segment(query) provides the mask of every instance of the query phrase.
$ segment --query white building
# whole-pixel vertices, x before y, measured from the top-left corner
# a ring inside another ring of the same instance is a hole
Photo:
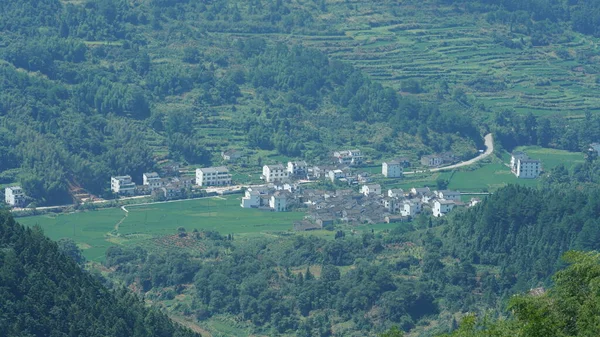
[[[433,216],[438,217],[445,215],[453,209],[455,205],[455,202],[451,200],[447,200],[441,199],[439,200],[435,200],[433,206],[432,210],[433,212]]]
[[[388,197],[397,198],[403,198],[404,196],[404,191],[401,189],[389,189],[388,192]]]
[[[21,187],[19,186],[13,186],[9,187],[5,187],[5,202],[9,205],[15,207],[24,206],[24,205],[26,201],[26,197]]]
[[[421,203],[408,200],[404,202],[400,208],[400,212],[402,216],[408,216],[413,217],[417,214],[418,214],[422,211],[422,207]]]
[[[135,184],[132,180],[131,176],[126,175],[124,176],[117,176],[111,177],[111,192],[122,195],[135,195]]]
[[[368,185],[363,185],[361,188],[361,193],[365,195],[365,196],[374,195],[380,195],[381,193],[381,186],[378,184],[366,184]]]
[[[245,195],[242,199],[240,206],[243,208],[257,208],[263,205],[261,203],[262,198],[267,192],[267,188],[256,187],[252,187],[245,190]]]
[[[291,161],[287,163],[287,171],[289,175],[300,176],[306,176],[308,172],[308,166],[306,162],[304,161],[295,161],[293,162]]]
[[[152,190],[163,187],[160,176],[156,172],[152,172],[150,173],[144,173],[143,176],[143,185],[147,185]]]
[[[356,149],[354,150],[335,151],[333,156],[337,159],[338,164],[353,165],[357,165],[362,163],[363,159],[362,152]]]
[[[273,209],[274,211],[278,212],[282,212],[287,210],[287,199],[285,195],[279,192],[275,192],[270,198],[269,201],[269,207]]]
[[[286,168],[281,164],[274,165],[263,165],[263,176],[266,182],[283,182],[288,180],[289,174]]]
[[[442,190],[440,191],[436,191],[434,192],[436,196],[440,199],[459,201],[460,201],[461,197],[461,195],[459,191],[446,190]]]
[[[402,171],[403,171],[401,163],[398,161],[392,160],[394,161],[384,162],[382,164],[382,173],[385,177],[390,178],[398,178],[402,177]]]
[[[341,179],[345,177],[345,173],[341,170],[338,169],[334,170],[330,170],[328,173],[328,178],[333,182],[338,179]]]
[[[196,170],[196,184],[200,186],[222,186],[231,185],[232,181],[232,177],[227,167],[221,166],[220,167],[216,167],[200,168]]]
[[[536,178],[539,176],[542,169],[541,162],[537,160],[530,159],[524,152],[516,151],[512,153],[510,165],[511,167],[511,171],[519,178],[527,178],[529,179]]]

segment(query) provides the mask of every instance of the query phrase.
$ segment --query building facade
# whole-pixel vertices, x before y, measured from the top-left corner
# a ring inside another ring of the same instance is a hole
[[[20,207],[24,206],[26,201],[26,197],[21,187],[19,186],[13,186],[9,187],[5,187],[5,202],[9,205],[13,207]]]
[[[289,180],[289,174],[286,168],[281,164],[274,165],[263,165],[263,177],[266,182],[283,182]]]
[[[439,200],[435,200],[432,208],[433,216],[438,217],[445,215],[453,209],[455,205],[455,202],[450,200],[445,200],[441,199]]]
[[[537,160],[530,159],[527,154],[520,151],[516,151],[512,153],[510,165],[511,170],[518,178],[531,179],[537,178],[540,174],[542,169],[541,161]]]
[[[196,170],[196,184],[200,186],[222,186],[231,185],[232,181],[232,177],[227,167],[221,166],[220,167],[216,167],[200,168]]]
[[[402,177],[402,171],[403,171],[401,163],[397,161],[391,161],[387,162],[383,162],[382,165],[382,173],[385,177],[390,178],[398,178]]]
[[[308,172],[308,166],[306,162],[304,161],[295,161],[293,162],[291,161],[287,163],[287,171],[289,175],[298,176],[306,176]]]
[[[362,163],[363,162],[363,158],[362,154],[360,150],[354,149],[356,150],[351,150],[335,151],[334,153],[334,157],[337,161],[339,164],[352,165],[358,165]]]
[[[150,186],[148,187],[152,190],[159,188],[163,186],[160,176],[156,172],[152,172],[150,173],[144,173],[143,176],[143,185]]]
[[[132,180],[131,176],[126,175],[124,176],[117,176],[111,177],[111,192],[122,195],[135,195],[135,184]]]
[[[441,165],[445,162],[444,161],[442,157],[438,155],[426,155],[421,158],[421,163],[423,166],[432,167],[436,167]]]

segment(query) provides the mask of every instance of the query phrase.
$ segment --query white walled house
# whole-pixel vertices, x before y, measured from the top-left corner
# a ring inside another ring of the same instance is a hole
[[[432,210],[433,212],[433,216],[438,217],[445,215],[453,209],[455,205],[455,202],[451,200],[445,200],[441,199],[439,200],[435,200],[433,204]]]
[[[516,151],[512,153],[510,165],[512,172],[519,178],[531,179],[536,178],[540,175],[542,168],[541,162],[538,160],[529,159],[528,155],[520,151]]]
[[[303,175],[306,176],[308,172],[308,166],[306,162],[304,161],[295,161],[293,162],[291,161],[287,163],[287,171],[289,175],[295,176],[299,176]]]
[[[361,188],[361,193],[365,195],[365,196],[374,195],[380,195],[381,193],[381,186],[378,184],[366,184],[368,185],[363,185]]]
[[[442,165],[444,161],[442,157],[438,155],[426,155],[421,158],[421,164],[424,166],[430,167],[434,167]]]
[[[156,172],[152,172],[150,173],[144,173],[143,176],[143,185],[150,186],[148,187],[152,190],[159,188],[163,186],[160,176]]]
[[[24,205],[26,201],[26,197],[21,187],[19,186],[12,186],[10,187],[6,187],[5,190],[5,202],[9,205],[13,207],[17,207],[24,206]]]
[[[257,208],[261,206],[261,195],[264,195],[263,190],[255,188],[248,188],[245,192],[245,196],[243,197],[242,198],[240,206],[243,208]]]
[[[406,216],[413,217],[417,214],[421,212],[422,208],[420,203],[411,201],[405,201],[400,208],[400,213],[402,216]]]
[[[227,167],[221,166],[220,167],[216,167],[200,168],[196,170],[196,185],[203,186],[222,186],[231,185],[232,181],[232,177]]]
[[[278,192],[277,192],[271,196],[269,200],[269,207],[273,209],[274,211],[278,212],[282,212],[287,210],[287,199],[285,195]]]
[[[354,165],[362,164],[363,158],[362,154],[360,150],[354,149],[356,150],[351,150],[335,151],[333,156],[334,156],[339,164]]]
[[[135,195],[135,184],[132,180],[131,176],[126,175],[124,176],[115,176],[111,177],[111,192],[122,195]]]
[[[461,197],[461,195],[459,191],[446,190],[442,190],[440,191],[436,191],[434,192],[439,199],[444,199],[449,200],[460,201]]]
[[[398,178],[402,177],[402,170],[403,172],[402,166],[400,162],[393,160],[395,161],[383,162],[382,165],[382,173],[385,177],[390,178]]]
[[[281,164],[274,165],[263,165],[263,176],[266,182],[283,182],[288,180],[289,174],[286,168]]]
[[[388,197],[397,198],[403,198],[404,196],[404,191],[401,189],[389,189],[388,192]]]
[[[345,177],[345,173],[341,170],[337,169],[336,170],[332,170],[328,172],[328,178],[333,182],[338,179],[341,179]]]

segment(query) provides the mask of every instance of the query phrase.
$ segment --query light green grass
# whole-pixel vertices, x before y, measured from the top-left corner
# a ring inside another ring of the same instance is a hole
[[[189,231],[194,229],[203,230],[214,230],[226,235],[230,233],[245,236],[265,235],[269,233],[291,231],[293,221],[303,218],[303,213],[295,212],[271,212],[252,209],[244,209],[240,207],[240,196],[229,196],[225,198],[219,197],[158,204],[134,206],[125,206],[130,211],[124,219],[125,212],[117,208],[68,214],[36,216],[19,218],[19,222],[27,226],[39,225],[51,239],[71,238],[82,247],[87,247],[83,251],[85,258],[94,261],[103,261],[105,250],[113,244],[126,245],[135,244],[153,237],[174,234],[180,226]],[[122,219],[117,232],[115,227]]]
[[[450,189],[468,192],[494,191],[509,184],[520,184],[528,186],[537,186],[539,179],[519,179],[510,171],[509,167],[497,162],[493,162],[471,171],[456,171],[450,180],[448,187]]]
[[[569,169],[578,164],[581,164],[585,162],[584,154],[579,152],[571,152],[563,150],[552,149],[535,146],[529,146],[527,147],[519,147],[516,149],[526,153],[533,159],[537,159],[541,160],[543,169],[546,172],[559,165],[564,164]]]
[[[56,214],[28,217],[24,217],[16,219],[22,224],[28,226],[39,225],[43,229],[45,234],[53,240],[58,240],[62,238],[71,238],[81,247],[87,247],[83,251],[84,256],[90,260],[98,261],[103,259],[105,250],[114,244],[106,240],[105,235],[109,232],[114,229],[115,224],[123,218],[124,212],[117,208],[113,208],[94,211],[55,215]]]

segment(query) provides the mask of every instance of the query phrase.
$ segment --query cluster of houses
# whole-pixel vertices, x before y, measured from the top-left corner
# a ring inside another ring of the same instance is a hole
[[[132,179],[130,175],[116,176],[111,177],[111,191],[116,194],[123,196],[146,195],[153,195],[167,200],[180,198],[194,186],[195,178],[191,176],[184,176],[161,178],[159,174],[155,172],[149,172],[142,175],[143,181],[143,185],[137,185]]]
[[[366,184],[361,186],[360,193],[349,190],[326,191],[309,189],[290,193],[289,197],[297,199],[308,207],[308,214],[305,219],[294,224],[294,230],[302,230],[319,229],[337,222],[355,224],[372,224],[385,222],[389,223],[396,222],[409,221],[418,214],[430,210],[433,216],[440,217],[450,212],[456,207],[469,207],[477,204],[480,200],[473,197],[469,203],[462,203],[460,192],[447,190],[431,191],[428,187],[422,188],[413,188],[406,192],[401,189],[389,189],[386,194],[378,184]]]

